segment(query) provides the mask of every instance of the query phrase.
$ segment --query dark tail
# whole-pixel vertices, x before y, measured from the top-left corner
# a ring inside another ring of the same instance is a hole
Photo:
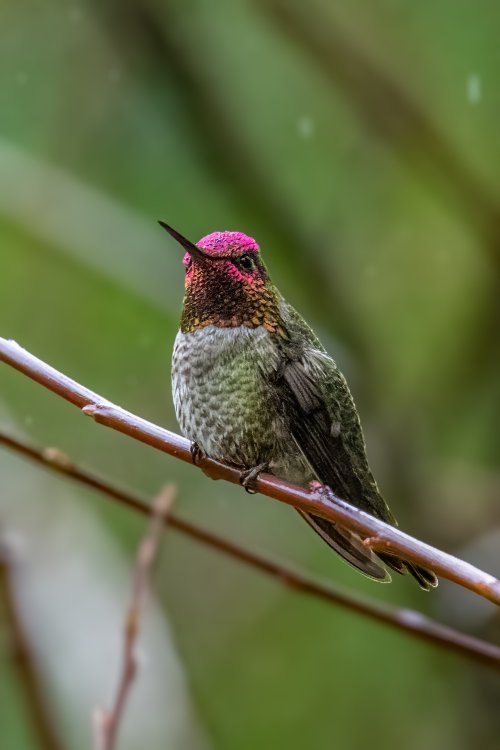
[[[347,562],[365,575],[380,582],[390,582],[392,578],[379,558],[374,552],[364,545],[360,538],[356,534],[341,526],[336,525],[317,516],[312,516],[299,510],[300,514],[309,525],[321,536],[323,540]]]
[[[432,571],[401,559],[397,557],[382,553],[378,553],[378,557],[390,568],[401,574],[411,574],[416,580],[421,589],[427,591],[438,586],[438,581],[437,577]]]
[[[365,575],[380,582],[391,582],[391,577],[385,566],[402,575],[409,574],[415,578],[418,584],[423,590],[428,591],[438,585],[438,580],[433,572],[394,556],[384,553],[375,553],[366,546],[357,534],[317,516],[312,516],[302,511],[298,511],[304,519],[322,538],[335,551],[347,562]]]

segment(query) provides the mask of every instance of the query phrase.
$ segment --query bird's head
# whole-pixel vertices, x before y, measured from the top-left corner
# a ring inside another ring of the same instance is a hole
[[[281,329],[277,291],[270,281],[267,270],[261,258],[259,246],[254,239],[240,232],[226,231],[212,233],[204,237],[196,244],[192,243],[168,225],[160,221],[161,226],[186,250],[183,261],[186,271],[184,304],[180,330],[190,332],[209,325],[228,328],[242,326],[253,328],[263,326],[271,333],[280,333]]]

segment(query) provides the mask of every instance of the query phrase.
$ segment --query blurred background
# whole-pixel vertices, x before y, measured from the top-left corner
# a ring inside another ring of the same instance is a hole
[[[303,3],[290,0],[80,0],[29,0],[0,4],[0,332],[109,399],[170,429],[177,429],[170,395],[170,357],[183,295],[181,251],[155,223],[161,217],[194,241],[213,230],[237,229],[257,238],[274,281],[314,327],[347,376],[362,415],[373,470],[403,529],[500,576],[500,346],[499,7],[486,1],[423,3],[395,0]],[[121,733],[120,748],[249,750],[255,748],[492,749],[498,747],[500,690],[497,675],[345,611],[306,598],[170,530],[165,536],[140,642],[140,668]],[[146,520],[4,450],[0,454],[0,519],[2,539],[12,560],[12,580],[52,718],[64,747],[79,750],[91,746],[91,715],[96,706],[109,705],[117,679],[123,622],[136,548]],[[40,446],[56,446],[88,468],[150,499],[168,479],[178,484],[177,512],[247,545],[375,599],[415,609],[499,644],[500,618],[494,607],[444,582],[428,596],[405,578],[379,587],[345,566],[293,512],[261,496],[253,497],[86,419],[74,408],[5,366],[0,368],[0,428]],[[40,748],[4,622],[0,622],[0,746],[6,750]]]

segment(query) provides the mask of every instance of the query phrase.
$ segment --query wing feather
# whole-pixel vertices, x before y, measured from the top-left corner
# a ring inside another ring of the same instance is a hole
[[[340,413],[332,414],[314,375],[314,369],[308,368],[301,359],[288,359],[281,369],[279,392],[284,394],[284,405],[290,430],[298,446],[319,479],[340,496],[373,513],[373,506],[365,501],[361,481],[345,446]],[[377,555],[365,547],[357,535],[347,529],[310,514],[300,513],[303,517],[320,536],[344,559],[370,577],[379,581],[390,581],[390,576]]]
[[[280,308],[289,337],[287,342],[282,342],[281,365],[275,375],[277,388],[276,397],[282,405],[284,419],[299,449],[318,479],[345,500],[389,523],[398,525],[380,493],[368,465],[363,434],[356,409],[346,381],[334,361],[326,352],[310,327],[293,308],[281,299]],[[438,582],[434,573],[397,557],[386,554],[376,555],[364,546],[359,536],[349,530],[318,517],[302,514],[305,519],[320,536],[349,563],[371,577],[380,580],[391,580],[384,565],[402,574],[410,573],[424,590],[434,587]]]

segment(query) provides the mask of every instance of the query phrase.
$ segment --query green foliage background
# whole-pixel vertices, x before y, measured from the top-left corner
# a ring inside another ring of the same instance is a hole
[[[404,529],[500,575],[499,424],[500,159],[499,8],[489,1],[418,3],[401,0],[302,3],[282,0],[144,0],[72,2],[28,0],[0,4],[0,332],[107,397],[154,421],[176,430],[170,398],[169,359],[182,299],[183,273],[179,250],[154,222],[161,217],[194,240],[216,229],[238,229],[256,237],[279,287],[312,323],[347,375],[360,409],[374,471]],[[156,572],[155,608],[180,676],[175,684],[145,634],[139,684],[158,679],[154,702],[146,701],[124,729],[122,746],[156,748],[388,748],[456,750],[498,748],[500,689],[494,675],[348,613],[304,598],[170,532]],[[127,580],[144,521],[9,454],[0,455],[2,531],[19,551],[20,595],[54,719],[69,749],[89,747],[91,707],[109,702],[118,669],[120,624],[128,590],[111,586],[117,570]],[[151,497],[167,479],[179,484],[177,510],[243,542],[378,599],[423,610],[441,620],[499,642],[500,622],[496,611],[446,583],[429,596],[399,578],[389,587],[375,586],[344,566],[294,514],[263,498],[249,496],[96,425],[41,388],[4,367],[0,369],[0,418],[4,427],[41,445],[54,445],[98,472]],[[0,623],[0,745],[7,750],[38,748],[9,649],[8,635]],[[108,633],[117,649],[100,656],[104,611],[86,601],[80,572],[89,569],[94,577],[89,593],[109,584],[118,619]],[[40,595],[34,574],[50,554],[54,562]],[[97,530],[81,549],[76,543],[83,517]],[[116,553],[112,562],[91,543],[96,535]],[[82,606],[87,626],[69,625],[68,616]],[[88,696],[82,686],[97,668],[101,679]],[[50,536],[55,533],[71,541],[61,550]]]

